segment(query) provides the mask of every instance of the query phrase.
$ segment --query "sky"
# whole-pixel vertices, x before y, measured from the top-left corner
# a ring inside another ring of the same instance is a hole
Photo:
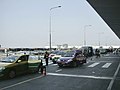
[[[71,46],[79,46],[84,45],[84,40],[86,41],[86,45],[93,45],[95,46],[101,44],[99,45],[109,46],[113,45],[116,46],[120,45],[120,40],[114,33],[110,28],[96,12],[89,4],[86,0],[0,0],[0,45],[2,45],[2,47],[42,47],[49,46],[50,23],[50,12],[51,14],[51,27],[52,41],[52,45],[60,45],[67,44]],[[59,6],[60,4],[61,8],[55,8],[50,11],[51,8]],[[84,36],[85,37],[87,38],[85,40]]]

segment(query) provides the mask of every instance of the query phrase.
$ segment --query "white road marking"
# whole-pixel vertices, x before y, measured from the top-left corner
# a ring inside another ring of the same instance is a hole
[[[101,57],[104,58],[113,58],[111,59],[116,58],[120,58],[120,57]]]
[[[120,62],[115,73],[107,89],[107,90],[111,90],[114,82],[118,73],[120,69]]]
[[[53,64],[53,62],[49,62],[48,64],[51,65],[49,64]]]
[[[94,67],[100,63],[94,63],[88,66],[89,67]]]
[[[54,72],[59,72],[63,70],[61,69],[57,70]]]
[[[101,63],[102,62],[106,63],[110,62],[108,63],[113,63],[114,61],[88,61],[91,62],[95,62],[93,63],[97,62]],[[117,62],[118,62],[120,61],[115,61]]]
[[[85,78],[98,79],[103,79],[110,80],[114,78],[110,77],[104,77],[94,76],[82,75],[76,75],[68,74],[64,74],[52,73],[47,73],[47,75],[55,76],[59,76],[70,77],[74,77],[81,78]]]
[[[103,55],[105,56],[109,56],[109,54],[105,54],[107,55]]]
[[[10,89],[8,88],[14,87],[18,85],[26,83],[36,79],[44,77],[44,75],[43,75],[33,78],[23,81],[19,82],[20,83],[12,84],[12,85],[1,88],[0,89],[1,90]]]
[[[48,65],[52,64],[54,62],[49,62]],[[46,65],[45,61],[44,63],[43,61],[43,65]]]
[[[106,64],[101,67],[103,68],[107,68],[113,63],[106,63]]]
[[[50,66],[57,66],[59,64],[53,64]]]

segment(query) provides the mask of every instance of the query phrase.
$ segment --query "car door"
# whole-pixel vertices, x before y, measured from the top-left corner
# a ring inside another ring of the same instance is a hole
[[[75,53],[75,57],[74,55],[75,60],[80,60],[80,54],[79,53]]]
[[[19,57],[16,63],[17,63],[17,65],[16,69],[17,73],[20,73],[18,74],[23,73],[24,73],[28,71],[28,59],[29,55],[24,55],[20,57]]]

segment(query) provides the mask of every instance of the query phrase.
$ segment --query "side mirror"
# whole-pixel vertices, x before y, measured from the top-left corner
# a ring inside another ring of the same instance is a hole
[[[18,63],[22,62],[20,61],[22,60],[18,60]]]

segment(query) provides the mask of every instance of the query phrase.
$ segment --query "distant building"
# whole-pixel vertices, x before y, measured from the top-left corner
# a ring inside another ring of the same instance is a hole
[[[62,45],[57,45],[57,48],[60,49],[61,49]]]
[[[67,49],[68,48],[68,44],[64,44],[62,45],[64,49]]]

